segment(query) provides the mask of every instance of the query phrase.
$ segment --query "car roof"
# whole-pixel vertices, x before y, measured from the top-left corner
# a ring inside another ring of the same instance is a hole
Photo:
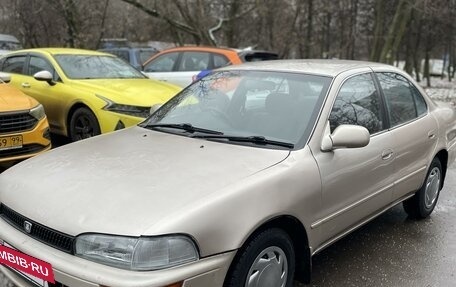
[[[305,59],[301,60],[277,60],[254,62],[250,62],[239,65],[225,67],[218,70],[261,70],[270,71],[293,72],[305,73],[330,76],[333,77],[343,72],[356,69],[365,68],[387,68],[387,69],[399,71],[399,69],[389,65],[380,63],[364,61],[344,60],[336,60],[332,59],[328,60],[322,59]]]
[[[34,48],[32,49],[26,49],[14,51],[13,53],[36,52],[42,52],[53,55],[62,54],[68,54],[87,55],[107,55],[112,56],[112,55],[102,52],[91,50],[80,49],[70,48]]]
[[[0,41],[7,41],[17,43],[19,43],[18,39],[15,36],[7,34],[0,34]]]
[[[156,48],[152,47],[111,47],[107,48],[101,48],[96,50],[99,51],[120,51],[129,50],[133,51],[140,50],[145,50],[158,51]]]
[[[179,47],[175,47],[166,49],[161,51],[162,52],[181,51],[197,51],[216,52],[229,52],[236,53],[238,52],[234,49],[230,48],[214,47],[204,46],[181,46]]]

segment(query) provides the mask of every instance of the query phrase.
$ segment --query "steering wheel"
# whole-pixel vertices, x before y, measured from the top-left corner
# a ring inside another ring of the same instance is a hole
[[[209,112],[216,117],[223,120],[225,123],[231,126],[233,125],[233,123],[231,119],[226,115],[226,113],[215,107],[211,106],[204,108],[204,111],[208,111]]]

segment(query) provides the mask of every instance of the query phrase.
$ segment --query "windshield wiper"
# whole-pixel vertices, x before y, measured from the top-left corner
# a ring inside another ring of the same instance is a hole
[[[294,148],[294,144],[286,142],[272,140],[268,139],[263,136],[239,136],[219,135],[195,135],[191,137],[197,138],[210,139],[225,139],[229,141],[242,142],[247,142],[256,144],[261,145],[271,145],[280,146],[288,148]]]
[[[179,129],[184,130],[191,133],[198,132],[209,134],[218,135],[223,135],[223,133],[222,132],[208,129],[196,127],[188,123],[184,123],[180,124],[152,124],[144,125],[145,128],[149,128],[153,129],[158,128],[168,128]]]

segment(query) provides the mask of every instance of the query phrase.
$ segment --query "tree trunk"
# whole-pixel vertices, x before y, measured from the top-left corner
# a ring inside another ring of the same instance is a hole
[[[427,87],[431,87],[430,70],[430,51],[427,46],[426,49],[425,55],[424,72],[424,76],[426,79],[426,85]]]
[[[104,38],[105,28],[105,24],[106,16],[110,0],[105,0],[105,4],[103,8],[104,8],[102,13],[102,17],[100,25],[100,33],[97,41],[96,48],[100,47],[101,39]]]
[[[387,63],[392,64],[393,60],[393,56],[396,52],[398,48],[403,36],[405,32],[406,25],[409,19],[411,8],[406,0],[400,0],[397,7],[393,20],[389,28],[389,31],[385,43],[381,52],[379,61]]]
[[[322,53],[321,57],[327,59],[331,58],[330,52],[331,46],[331,22],[332,16],[330,11],[327,11],[326,14],[324,25],[324,30],[323,37],[324,39],[322,47]]]
[[[313,0],[307,0],[308,5],[307,12],[307,26],[305,44],[305,52],[304,57],[306,58],[310,58],[312,54],[311,49],[311,43],[313,28]]]
[[[338,22],[339,29],[338,33],[339,39],[339,50],[337,54],[337,58],[343,58],[343,53],[344,49],[347,45],[345,34],[346,28],[346,11],[345,7],[343,7],[339,6],[339,10],[337,16],[339,20]],[[341,3],[339,4],[343,5],[346,3]]]
[[[352,0],[351,3],[351,17],[349,35],[349,45],[347,51],[347,58],[350,59],[355,59],[356,33],[357,20],[358,12],[358,0]]]
[[[383,28],[385,20],[385,10],[383,0],[376,0],[375,13],[376,17],[375,18],[375,23],[374,38],[372,48],[370,55],[370,60],[378,62],[380,60],[381,48],[383,44],[382,38],[383,36]]]
[[[230,47],[238,47],[239,45],[236,29],[237,23],[237,21],[229,21],[226,26],[225,34],[226,36],[227,46]],[[233,1],[232,1],[228,12],[229,18],[233,18],[234,17],[239,13],[240,9],[240,4],[241,4],[239,0],[235,0]]]

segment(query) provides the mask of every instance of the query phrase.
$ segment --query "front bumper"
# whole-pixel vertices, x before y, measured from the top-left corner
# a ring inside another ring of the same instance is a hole
[[[133,126],[143,121],[145,118],[141,118],[113,112],[110,111],[100,110],[98,115],[99,119],[99,123],[101,131],[101,133],[105,133],[112,132],[118,129],[119,123],[122,123],[123,127],[128,127]]]
[[[2,219],[0,219],[0,239],[15,247],[17,249],[29,255],[45,261],[52,265],[56,281],[70,287],[94,287],[98,286],[123,287],[127,286],[132,287],[163,287],[174,283],[183,281],[183,287],[197,286],[200,287],[213,287],[222,286],[227,272],[231,262],[235,255],[235,251],[228,252],[217,255],[204,258],[192,263],[172,268],[154,271],[139,272],[119,269],[92,262],[60,251],[44,244],[30,237],[14,228]],[[19,287],[31,287],[30,283],[23,279],[13,272],[0,265],[0,270]]]
[[[49,127],[48,122],[46,117],[41,119],[32,130],[19,132],[14,132],[6,134],[1,134],[0,136],[7,136],[22,135],[23,141],[24,151],[14,149],[3,151],[6,153],[0,156],[0,162],[7,162],[25,159],[31,157],[48,150],[51,148],[51,142],[49,136]],[[26,151],[25,147],[33,147],[34,147],[27,150]]]

